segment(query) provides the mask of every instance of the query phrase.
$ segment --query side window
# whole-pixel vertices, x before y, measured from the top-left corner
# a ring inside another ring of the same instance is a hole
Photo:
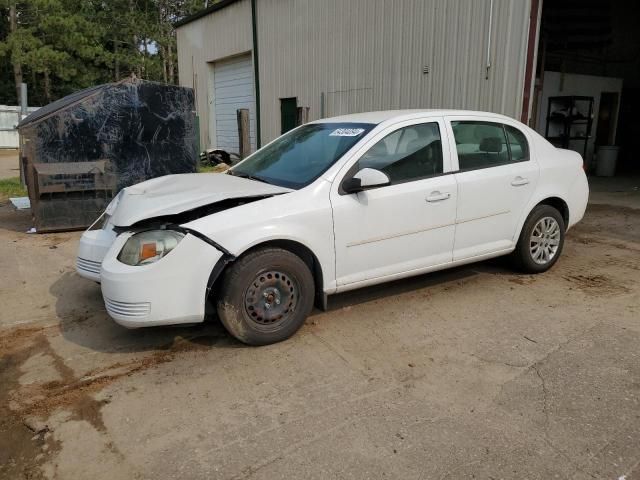
[[[469,170],[490,167],[509,163],[509,152],[504,130],[502,124],[478,121],[453,121],[451,123],[454,134],[460,170]]]
[[[511,162],[529,161],[529,150],[528,143],[524,134],[519,130],[511,126],[505,125],[505,130],[506,130],[509,143],[511,158]]]
[[[441,139],[438,124],[434,122],[408,126],[397,130],[391,133],[371,147],[358,161],[358,169],[369,167],[380,170],[388,175],[392,184],[401,183],[425,178],[443,173],[443,161]]]

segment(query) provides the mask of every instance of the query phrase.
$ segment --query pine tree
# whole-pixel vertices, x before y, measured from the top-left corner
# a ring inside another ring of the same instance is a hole
[[[134,73],[140,78],[171,83],[177,83],[177,54],[174,24],[177,20],[207,6],[207,0],[0,0],[0,103],[19,104],[20,82],[28,82],[30,105],[42,105],[80,89],[106,82],[117,81]]]

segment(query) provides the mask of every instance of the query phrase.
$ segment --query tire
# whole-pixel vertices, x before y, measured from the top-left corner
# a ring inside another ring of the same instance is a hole
[[[249,345],[266,345],[282,341],[290,337],[302,326],[313,307],[315,288],[313,276],[305,262],[298,256],[286,250],[275,248],[264,248],[252,252],[240,258],[225,271],[217,304],[218,316],[230,334],[240,341]]]
[[[515,250],[512,254],[512,259],[516,267],[520,270],[527,273],[542,273],[551,268],[557,261],[563,249],[566,228],[564,220],[560,212],[552,206],[542,204],[535,207],[528,217],[524,224]],[[534,242],[534,236],[541,239]]]

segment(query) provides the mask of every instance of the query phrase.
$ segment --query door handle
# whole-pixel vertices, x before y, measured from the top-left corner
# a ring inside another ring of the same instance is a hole
[[[426,197],[426,201],[429,202],[437,202],[445,200],[450,198],[451,194],[446,192],[442,193],[438,191],[433,191],[430,195]]]
[[[527,185],[529,182],[530,181],[526,178],[519,176],[518,176],[514,178],[514,179],[511,183],[512,186],[520,186]]]

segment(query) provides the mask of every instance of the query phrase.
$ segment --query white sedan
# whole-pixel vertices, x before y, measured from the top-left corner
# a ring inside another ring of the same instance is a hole
[[[478,112],[433,110],[373,112],[320,120],[301,126],[281,136],[225,173],[172,175],[154,179],[123,189],[105,211],[102,229],[90,229],[82,236],[77,261],[77,273],[100,282],[106,308],[113,320],[128,327],[201,322],[212,307],[230,333],[244,343],[259,345],[285,340],[300,328],[315,304],[326,308],[327,295],[508,254],[519,269],[531,273],[545,272],[559,259],[566,231],[583,217],[588,197],[588,185],[579,153],[558,149],[525,125],[505,116]]]

